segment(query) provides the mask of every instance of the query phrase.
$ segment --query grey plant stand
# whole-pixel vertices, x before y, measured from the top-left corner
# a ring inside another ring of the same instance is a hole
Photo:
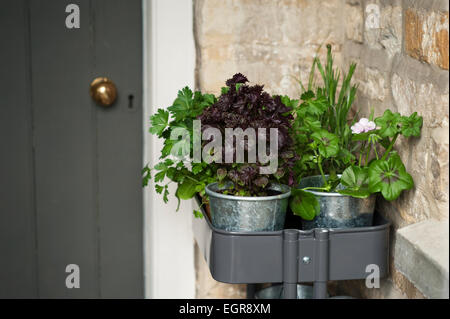
[[[366,272],[367,266],[373,264],[378,266],[380,279],[388,275],[389,241],[389,229],[390,223],[382,218],[379,214],[375,214],[374,226],[346,229],[315,229],[306,231],[295,229],[285,229],[280,231],[266,232],[229,232],[214,228],[203,210],[204,218],[194,218],[193,224],[194,234],[199,247],[209,267],[212,276],[215,280],[226,283],[241,284],[272,283],[283,283],[283,299],[296,299],[297,295],[296,284],[300,283],[313,282],[314,299],[326,299],[328,281],[360,279],[365,279],[371,272]]]

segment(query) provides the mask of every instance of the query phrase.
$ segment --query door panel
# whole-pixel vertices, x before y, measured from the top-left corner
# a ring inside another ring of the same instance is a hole
[[[142,164],[142,30],[141,1],[81,0],[74,1],[46,0],[21,1],[9,0],[2,7],[0,26],[2,43],[8,43],[8,50],[0,50],[2,71],[5,67],[13,76],[13,81],[1,78],[7,89],[2,85],[1,119],[2,142],[12,150],[2,157],[2,199],[0,203],[0,297],[30,296],[48,298],[143,297],[143,282],[142,193],[140,171]],[[107,76],[117,85],[119,99],[111,108],[104,108],[95,104],[89,96],[89,85],[96,76]],[[66,7],[70,2],[80,6],[80,29],[67,29],[65,25]],[[65,271],[67,264],[77,264],[80,269],[80,288],[68,289],[65,283],[68,275]],[[129,99],[133,95],[131,108]]]
[[[35,241],[34,188],[31,132],[32,128],[31,115],[29,69],[29,55],[27,11],[24,0],[10,0],[3,4],[7,5],[8,10],[0,10],[0,64],[0,144],[2,149],[0,159],[0,297],[23,298],[37,297],[36,273],[37,275]]]
[[[114,109],[104,109],[97,107],[97,134],[98,151],[97,164],[100,176],[98,197],[100,226],[100,266],[102,271],[101,290],[103,297],[142,297],[144,287],[143,276],[143,260],[139,263],[129,263],[138,255],[142,255],[143,247],[142,231],[143,223],[143,214],[136,214],[132,212],[142,211],[142,194],[128,185],[141,185],[141,173],[143,153],[142,120],[142,47],[136,44],[142,43],[141,1],[105,0],[95,0],[93,4],[95,15],[95,35],[96,41],[94,54],[95,58],[95,76],[107,75],[119,88],[119,96]],[[117,150],[117,145],[121,145],[120,151]],[[118,17],[117,12],[121,13]]]
[[[37,240],[39,248],[38,260],[40,297],[97,297],[99,285],[97,232],[98,228],[97,200],[95,194],[97,189],[96,142],[95,109],[86,90],[92,78],[92,52],[90,37],[89,1],[76,1],[80,8],[81,29],[67,29],[64,23],[66,1],[30,0],[32,69],[32,96],[33,100],[36,192]],[[81,276],[80,289],[67,289],[65,282],[66,275],[65,270],[67,264],[77,264],[80,268]]]

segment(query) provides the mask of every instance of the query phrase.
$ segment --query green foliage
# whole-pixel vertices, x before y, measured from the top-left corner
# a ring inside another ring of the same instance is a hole
[[[168,124],[169,114],[170,113],[162,109],[158,109],[157,113],[150,118],[151,124],[150,133],[151,133],[160,137],[162,136],[162,132],[165,130]]]
[[[151,169],[150,169],[147,164],[142,170],[141,173],[143,177],[142,181],[142,185],[143,187],[147,186],[151,178]]]
[[[400,128],[401,117],[399,113],[392,113],[389,109],[384,112],[383,116],[379,117],[380,118],[375,119],[375,123],[380,127],[379,134],[382,137],[393,137],[399,132]]]
[[[294,214],[299,216],[306,220],[313,220],[320,212],[320,206],[318,201],[315,196],[311,193],[300,189],[292,189],[292,196],[290,200],[290,208]]]
[[[210,94],[203,94],[197,91],[193,93],[187,86],[179,91],[177,96],[172,105],[167,108],[167,111],[163,109],[159,109],[150,119],[151,125],[149,132],[164,140],[160,158],[160,162],[155,165],[152,169],[147,166],[142,169],[143,182],[143,186],[147,186],[150,180],[153,170],[154,185],[157,193],[162,194],[164,202],[168,201],[169,189],[169,184],[173,182],[177,184],[175,195],[178,199],[178,201],[192,198],[196,193],[205,194],[204,188],[208,184],[216,181],[215,172],[215,167],[204,163],[193,163],[189,165],[184,162],[181,155],[186,154],[192,154],[193,148],[193,122],[203,111],[207,107],[215,103],[216,99],[214,95]],[[197,211],[196,217],[200,216]]]
[[[327,59],[324,67],[319,59],[315,57],[310,73],[307,89],[300,83],[303,91],[301,95],[301,104],[294,108],[295,121],[292,129],[296,144],[296,152],[302,156],[295,166],[297,181],[303,176],[340,173],[348,166],[354,164],[356,159],[352,151],[355,143],[351,139],[352,135],[348,121],[348,115],[353,103],[356,92],[357,86],[350,84],[356,65],[352,63],[346,75],[344,72],[341,82],[341,73],[333,68],[333,57],[331,51],[331,46],[327,46]],[[318,69],[324,87],[315,87],[315,75]]]
[[[412,137],[410,136],[418,137],[420,136],[421,130],[423,123],[423,118],[418,116],[417,117],[417,112],[414,112],[413,114],[408,117],[402,116],[401,119],[401,134],[406,137]]]
[[[326,97],[321,94],[323,92],[318,92],[317,99],[315,95],[312,91],[307,91],[301,95],[301,98],[304,102],[300,105],[300,109],[298,111],[298,116],[301,118],[318,119],[328,108],[328,102]]]
[[[195,218],[201,218],[199,219],[203,218],[203,214],[199,211],[198,210],[194,210],[193,213]]]
[[[340,181],[341,184],[346,187],[344,190],[338,190],[338,192],[344,195],[360,198],[367,198],[371,193],[369,190],[369,183],[368,169],[367,167],[349,166],[342,174]]]
[[[197,181],[187,178],[184,181],[179,184],[176,192],[176,196],[184,201],[193,197],[197,191],[196,192]]]
[[[396,153],[392,153],[388,160],[376,160],[371,163],[369,169],[369,190],[372,192],[381,192],[381,193],[385,199],[391,201],[397,199],[403,190],[411,189],[414,185],[411,175],[407,173],[404,165],[401,160],[400,156]]]
[[[398,136],[402,134],[405,138],[419,137],[424,120],[415,112],[408,117],[386,110],[382,116],[374,119],[373,109],[369,119],[357,123],[352,134],[356,118],[352,119],[347,118],[355,97],[357,86],[350,84],[356,65],[351,64],[347,74],[343,74],[341,86],[339,85],[340,73],[333,69],[333,58],[331,54],[331,47],[327,45],[327,60],[324,67],[318,58],[314,60],[310,73],[308,85],[300,84],[302,88],[301,104],[292,106],[295,119],[292,131],[295,141],[295,146],[299,159],[295,164],[297,183],[303,176],[322,175],[323,187],[306,187],[293,193],[290,206],[294,213],[309,221],[319,213],[312,194],[306,190],[314,190],[328,192],[337,192],[341,194],[364,199],[374,193],[380,192],[385,199],[392,200],[398,198],[403,190],[411,189],[414,185],[412,178],[407,172],[399,156],[393,149]],[[317,67],[323,82],[323,87],[315,87],[315,73]],[[342,174],[340,179],[336,174]],[[337,190],[339,183],[342,187]]]
[[[324,158],[328,158],[333,157],[338,155],[339,149],[339,138],[334,134],[322,129],[314,131],[311,135],[312,139],[316,142],[320,154]]]

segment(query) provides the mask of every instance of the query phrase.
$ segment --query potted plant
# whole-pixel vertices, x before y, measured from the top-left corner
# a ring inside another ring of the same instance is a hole
[[[178,208],[181,200],[187,200],[193,198],[197,193],[205,199],[205,186],[216,181],[216,167],[213,165],[209,165],[204,162],[194,163],[191,161],[193,150],[194,131],[193,122],[203,111],[207,107],[213,104],[217,101],[215,96],[211,94],[203,94],[197,90],[194,94],[187,86],[178,92],[178,95],[172,105],[166,109],[158,109],[156,113],[150,117],[151,125],[149,132],[164,140],[161,152],[160,160],[152,169],[147,165],[142,169],[143,179],[143,186],[147,186],[153,173],[156,193],[162,194],[164,202],[167,202],[169,193],[168,187],[170,183],[177,183],[177,188],[175,195],[178,200]],[[194,210],[195,217],[202,217],[202,214],[198,211]],[[207,204],[206,200],[204,200],[202,205]]]
[[[386,200],[394,200],[405,190],[411,189],[414,184],[411,176],[407,173],[399,155],[392,149],[399,135],[419,137],[423,119],[415,113],[408,117],[386,110],[382,116],[374,118],[373,109],[369,118],[361,118],[357,123],[356,116],[349,122],[348,117],[358,87],[349,85],[356,65],[352,63],[347,74],[344,74],[341,88],[338,95],[339,74],[333,69],[333,59],[328,45],[327,62],[324,68],[317,58],[314,60],[307,89],[303,86],[302,103],[294,108],[295,120],[292,128],[295,138],[296,151],[300,158],[295,165],[298,186],[294,191],[289,205],[293,213],[303,218],[303,229],[321,228],[342,228],[366,226],[372,225],[372,218],[375,206],[376,193],[380,193]],[[322,77],[325,87],[313,88],[314,73],[316,65]]]
[[[289,134],[293,118],[287,97],[271,96],[259,85],[249,86],[247,78],[239,73],[228,79],[217,102],[206,108],[200,116],[203,134],[210,138],[215,131],[217,136],[224,136],[226,141],[217,143],[217,137],[205,140],[203,146],[216,142],[216,146],[208,151],[213,164],[217,165],[217,182],[206,185],[206,191],[210,203],[212,223],[215,227],[229,231],[271,231],[283,229],[290,191],[290,187],[285,184],[293,184],[293,173],[292,169],[296,159],[293,149],[293,141]],[[235,134],[230,137],[230,131]],[[270,154],[266,155],[269,148]]]

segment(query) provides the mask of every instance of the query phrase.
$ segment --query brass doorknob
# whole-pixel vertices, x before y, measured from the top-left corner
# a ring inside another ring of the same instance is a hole
[[[105,77],[96,77],[90,85],[90,94],[93,99],[97,104],[101,106],[108,107],[112,105],[115,101],[117,97],[117,90],[115,85],[112,81]]]

